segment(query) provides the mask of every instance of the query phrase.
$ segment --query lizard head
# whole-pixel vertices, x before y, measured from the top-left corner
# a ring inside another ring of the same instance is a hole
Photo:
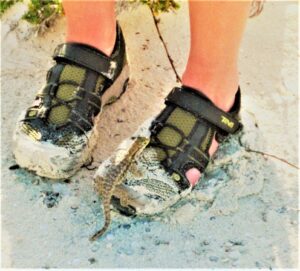
[[[145,137],[137,137],[136,140],[137,145],[141,148],[144,148],[145,147],[149,144],[150,140],[149,138]]]
[[[135,156],[140,154],[145,148],[149,143],[150,141],[150,139],[146,137],[136,137],[134,140],[134,142],[132,146],[132,154]]]

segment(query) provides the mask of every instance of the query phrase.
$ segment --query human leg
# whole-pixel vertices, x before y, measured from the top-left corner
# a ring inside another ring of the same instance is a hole
[[[238,89],[239,80],[238,73],[238,58],[239,50],[245,26],[249,13],[251,1],[189,1],[189,7],[190,17],[191,43],[189,56],[185,71],[182,78],[183,84],[200,91],[208,97],[216,106],[225,111],[229,110],[233,104],[236,93]],[[186,173],[187,177],[193,185],[199,180],[201,175],[199,171],[195,169],[191,169]],[[216,151],[218,144],[215,138],[209,150],[210,156]]]
[[[141,155],[137,162],[140,177],[129,173],[125,182],[115,192],[115,204],[122,212],[151,214],[159,212],[171,205],[193,188],[199,180],[218,144],[215,138],[217,134],[219,141],[230,133],[236,133],[241,126],[237,117],[240,107],[240,93],[238,89],[238,70],[237,65],[239,48],[244,28],[249,12],[250,2],[220,1],[190,1],[191,23],[191,48],[189,60],[182,81],[184,85],[180,88],[175,88],[166,99],[166,106],[150,125],[151,139],[150,143]]]
[[[55,179],[67,178],[74,174],[83,164],[89,161],[92,150],[98,140],[95,125],[95,119],[100,113],[104,105],[114,98],[118,97],[125,89],[128,78],[128,67],[126,59],[125,44],[121,29],[116,24],[113,6],[114,2],[92,1],[64,1],[67,17],[67,42],[58,46],[55,50],[53,57],[56,63],[48,72],[45,86],[37,93],[34,103],[22,114],[14,134],[14,153],[17,163],[22,167],[32,170],[39,175]],[[104,33],[98,23],[102,21],[101,14],[108,19],[107,27],[111,29]]]

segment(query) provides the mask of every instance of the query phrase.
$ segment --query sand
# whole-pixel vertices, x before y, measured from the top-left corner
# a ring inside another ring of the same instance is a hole
[[[94,190],[92,178],[98,165],[110,156],[119,144],[137,130],[144,121],[156,115],[163,106],[163,99],[176,83],[176,77],[159,36],[150,11],[146,6],[138,6],[133,9],[126,9],[118,15],[127,43],[132,77],[127,92],[115,103],[107,108],[101,117],[100,124],[101,135],[94,153],[93,170],[83,169],[68,181],[53,181],[39,177],[22,169],[9,170],[15,164],[12,154],[12,135],[19,113],[30,105],[37,90],[43,85],[47,71],[51,65],[51,55],[56,45],[64,41],[65,19],[59,19],[54,26],[42,36],[36,37],[32,28],[20,19],[25,9],[23,4],[16,5],[2,18],[1,41],[1,107],[2,139],[1,143],[2,165],[1,171],[2,189],[1,213],[2,223],[2,267],[25,268],[109,268],[117,267],[130,268],[162,267],[177,268],[298,268],[298,170],[293,165],[298,166],[298,99],[297,28],[298,6],[295,2],[267,2],[264,12],[259,17],[249,20],[242,46],[240,57],[243,132],[233,137],[220,148],[213,163],[209,166],[203,180],[189,196],[159,216],[128,218],[114,212],[111,229],[105,237],[93,243],[89,242],[88,237],[103,224],[101,201]],[[187,6],[185,2],[177,13],[163,14],[158,27],[178,73],[182,74],[187,57],[189,44]]]

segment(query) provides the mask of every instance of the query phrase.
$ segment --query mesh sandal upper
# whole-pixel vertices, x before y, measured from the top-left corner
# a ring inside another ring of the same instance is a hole
[[[126,60],[124,39],[120,27],[117,25],[117,40],[111,57],[108,57],[95,48],[83,44],[73,43],[60,44],[55,50],[53,58],[57,63],[48,71],[46,86],[37,94],[33,105],[29,107],[23,120],[22,131],[35,140],[47,140],[59,145],[67,143],[74,134],[79,135],[84,134],[91,130],[93,126],[93,119],[101,111],[101,97],[118,76],[120,73]]]
[[[241,126],[237,116],[240,109],[240,89],[237,93],[234,105],[229,113],[223,111],[216,107],[208,98],[197,91],[184,86],[180,88],[174,88],[166,99],[166,107],[154,121],[151,126],[151,142],[148,147],[156,150],[157,156],[161,163],[177,183],[181,189],[189,188],[190,184],[185,176],[186,171],[191,168],[197,168],[200,172],[204,171],[210,161],[209,150],[215,134],[219,140],[240,130]]]

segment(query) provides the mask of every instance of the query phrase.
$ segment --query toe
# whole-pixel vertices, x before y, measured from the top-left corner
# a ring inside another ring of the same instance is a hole
[[[201,174],[199,170],[195,168],[193,168],[189,169],[186,173],[186,177],[189,181],[192,186],[195,186],[198,182],[200,180]]]

